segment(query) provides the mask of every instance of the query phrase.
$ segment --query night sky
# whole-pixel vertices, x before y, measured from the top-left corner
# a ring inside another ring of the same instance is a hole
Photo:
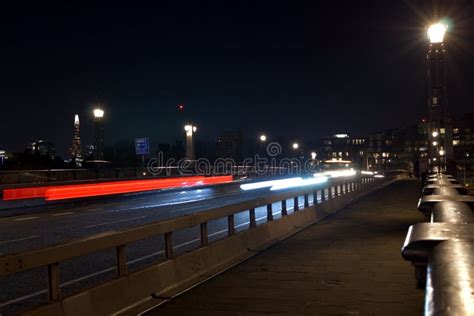
[[[447,44],[449,52],[449,105],[453,112],[460,113],[473,110],[474,82],[473,42],[473,4],[469,1],[373,1],[195,1],[111,2],[87,1],[62,3],[13,1],[0,4],[1,49],[0,54],[0,150],[21,151],[30,139],[48,139],[55,143],[59,154],[65,155],[72,139],[74,113],[81,117],[83,145],[92,142],[91,112],[94,103],[101,102],[106,112],[105,130],[106,146],[121,140],[147,136],[155,143],[173,142],[177,132],[178,104],[184,104],[187,117],[197,124],[199,140],[213,142],[222,131],[243,129],[250,137],[264,131],[271,137],[282,136],[306,142],[338,132],[361,135],[380,130],[414,123],[427,112],[426,52],[427,46],[426,25],[439,17],[449,17],[451,21]]]

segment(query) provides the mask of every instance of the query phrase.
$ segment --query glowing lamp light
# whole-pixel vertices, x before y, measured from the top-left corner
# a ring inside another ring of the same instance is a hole
[[[263,134],[261,135],[260,136],[260,141],[265,142],[267,140],[267,136]]]
[[[430,43],[442,43],[446,32],[448,27],[446,24],[440,23],[434,23],[436,24],[432,24],[428,29],[428,32],[427,32]]]
[[[317,153],[315,152],[311,152],[311,159],[314,160],[316,159],[317,155]]]
[[[432,134],[433,137],[436,137],[440,134],[436,131],[433,131]]]
[[[95,118],[102,118],[104,115],[104,111],[102,109],[98,108],[97,108],[93,110],[93,114]]]
[[[433,141],[432,144],[433,146],[437,146],[438,143],[435,141]]]
[[[185,125],[184,128],[185,131],[189,133],[194,132],[198,131],[197,130],[197,127],[192,125]]]
[[[444,156],[445,152],[444,150],[439,150],[439,154],[440,156]]]
[[[299,144],[295,142],[295,143],[292,144],[292,148],[296,150],[297,149],[299,148]]]

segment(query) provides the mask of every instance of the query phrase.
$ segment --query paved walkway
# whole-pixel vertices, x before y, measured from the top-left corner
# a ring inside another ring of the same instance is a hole
[[[415,209],[421,186],[417,181],[408,180],[398,182],[376,193],[295,235],[255,257],[235,267],[152,311],[150,315],[343,315],[421,315],[423,310],[423,291],[415,289],[414,269],[400,256],[400,250],[409,225],[423,220],[423,216]]]

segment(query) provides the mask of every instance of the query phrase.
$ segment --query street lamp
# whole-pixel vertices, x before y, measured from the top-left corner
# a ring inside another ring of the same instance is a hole
[[[311,152],[311,156],[312,160],[315,160],[317,156],[317,153],[315,152]]]
[[[103,118],[104,114],[104,111],[102,109],[98,108],[97,108],[93,110],[93,114],[96,119],[99,118]]]
[[[267,136],[265,134],[261,134],[259,138],[261,142],[265,142],[267,140]]]
[[[184,129],[186,133],[186,158],[189,160],[194,160],[195,158],[194,148],[193,139],[193,134],[197,131],[197,127],[191,124],[184,125]]]
[[[447,105],[447,86],[446,79],[447,75],[446,64],[446,50],[444,41],[448,30],[448,26],[444,21],[439,21],[430,25],[427,30],[427,36],[429,40],[429,44],[427,54],[427,71],[429,82],[429,102],[428,102],[430,117],[430,123],[429,123],[431,134],[429,154],[433,158],[437,156],[440,161],[439,168],[446,170],[453,168],[453,143],[452,126]],[[434,144],[435,141],[442,148],[443,156]],[[454,170],[450,170],[447,172],[454,172]]]
[[[292,144],[292,148],[295,150],[297,150],[299,148],[299,144],[296,142]]]
[[[104,115],[105,111],[100,108],[96,108],[93,110],[94,122],[95,146],[94,151],[95,155],[94,159],[99,160],[103,160],[104,135],[103,120]]]
[[[427,33],[430,43],[442,43],[446,32],[448,27],[447,25],[440,22],[439,22],[429,26]]]

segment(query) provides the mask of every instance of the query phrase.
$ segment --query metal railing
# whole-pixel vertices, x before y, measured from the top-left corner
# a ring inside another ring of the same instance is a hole
[[[287,217],[287,200],[293,200],[293,210],[295,214],[301,211],[298,198],[304,196],[304,208],[309,207],[309,196],[313,195],[313,205],[321,203],[355,191],[369,184],[389,180],[387,179],[378,179],[370,176],[351,179],[333,179],[324,184],[297,189],[276,194],[271,196],[221,207],[210,209],[200,212],[160,221],[137,227],[124,230],[102,233],[77,240],[41,249],[18,254],[0,256],[0,278],[10,275],[40,267],[47,267],[48,275],[48,297],[50,302],[62,301],[60,278],[60,266],[64,261],[108,249],[115,249],[116,265],[116,275],[120,278],[129,275],[126,250],[128,244],[158,236],[164,236],[164,250],[165,260],[170,260],[174,258],[173,234],[178,230],[194,227],[199,227],[200,233],[200,241],[198,248],[209,245],[208,222],[225,218],[227,222],[227,238],[236,234],[236,227],[234,221],[234,217],[237,213],[248,212],[249,220],[249,231],[258,226],[254,210],[259,207],[266,207],[266,224],[275,220],[272,207],[274,203],[281,203],[281,219]],[[320,195],[320,202],[317,201]]]
[[[474,218],[473,213],[474,197],[467,195],[467,191],[450,175],[436,174],[429,177],[422,191],[423,195],[418,202],[418,209],[431,219],[429,223],[421,223],[410,226],[402,251],[403,257],[414,265],[418,288],[425,288],[425,315],[474,315],[474,266]]]

